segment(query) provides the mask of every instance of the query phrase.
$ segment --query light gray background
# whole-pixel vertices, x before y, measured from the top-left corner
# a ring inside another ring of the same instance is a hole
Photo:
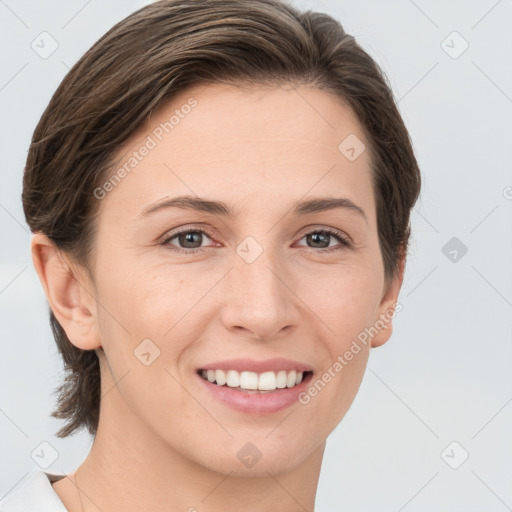
[[[389,77],[414,143],[424,179],[422,197],[413,214],[413,237],[404,285],[399,299],[404,309],[397,315],[393,337],[385,346],[372,350],[367,371],[354,404],[329,439],[318,489],[317,510],[422,512],[431,511],[499,512],[512,509],[512,111],[512,1],[340,0],[296,1],[292,4],[333,14],[383,67]],[[62,424],[48,417],[56,398],[52,393],[61,380],[62,370],[48,323],[46,301],[29,257],[29,232],[24,220],[20,201],[22,172],[32,132],[48,101],[70,66],[113,24],[148,2],[141,0],[50,0],[39,2],[24,0],[0,0],[0,103],[1,107],[0,160],[0,305],[2,350],[0,360],[0,498],[20,483],[30,470],[38,467],[30,454],[45,440],[58,452],[58,458],[46,471],[71,473],[87,455],[91,440],[85,432],[62,441],[53,435]],[[48,59],[42,59],[31,47],[31,43],[42,31],[48,31],[60,46]],[[454,262],[443,253],[443,247],[454,236],[469,249]],[[465,452],[470,456],[458,469],[450,468]],[[465,43],[454,30],[470,45],[467,50],[455,59]]]

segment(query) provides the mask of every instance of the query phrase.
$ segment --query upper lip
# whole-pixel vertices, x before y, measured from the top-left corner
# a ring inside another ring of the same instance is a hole
[[[207,370],[215,370],[219,369],[224,370],[249,371],[257,373],[261,373],[271,371],[277,372],[281,370],[290,371],[294,370],[298,372],[312,371],[311,366],[298,361],[282,358],[275,358],[258,361],[244,358],[239,358],[237,359],[223,360],[201,366],[200,369]]]

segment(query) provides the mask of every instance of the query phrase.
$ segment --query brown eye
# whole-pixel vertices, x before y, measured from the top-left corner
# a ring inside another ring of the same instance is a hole
[[[324,232],[316,232],[306,235],[308,243],[311,242],[313,245],[313,247],[320,248],[325,248],[329,246],[329,240],[332,236]]]
[[[193,249],[201,246],[202,240],[202,233],[197,231],[190,231],[185,233],[181,233],[175,237],[184,248],[188,248]]]
[[[319,230],[316,230],[306,234],[303,238],[305,238],[309,248],[324,249],[329,249],[323,252],[329,252],[332,250],[336,250],[340,248],[345,248],[350,246],[349,242],[346,238],[336,231],[334,231],[327,229],[323,229]],[[340,243],[338,247],[330,245],[330,241],[334,238]]]

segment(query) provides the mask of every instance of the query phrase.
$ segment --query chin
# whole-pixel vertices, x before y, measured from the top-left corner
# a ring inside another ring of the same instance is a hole
[[[238,436],[233,431],[234,437],[223,447],[213,441],[204,449],[209,451],[207,455],[203,452],[195,453],[193,457],[197,463],[210,470],[226,475],[245,477],[268,477],[268,473],[275,475],[288,472],[303,463],[311,454],[316,449],[303,439],[289,438],[289,442],[285,442],[282,436],[273,440],[265,439],[269,431],[265,432],[253,437],[249,435]],[[217,448],[211,452],[212,445],[217,444]]]

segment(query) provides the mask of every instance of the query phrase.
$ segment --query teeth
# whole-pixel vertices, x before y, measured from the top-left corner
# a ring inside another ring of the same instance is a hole
[[[258,390],[272,390],[276,389],[276,376],[274,372],[265,372],[260,374],[258,378]]]
[[[233,370],[228,370],[227,373],[227,380],[226,384],[230,387],[239,387],[240,385],[240,376],[238,372]]]
[[[215,383],[220,386],[226,385],[233,388],[239,388],[245,390],[250,390],[271,391],[276,389],[289,388],[300,384],[303,378],[303,372],[289,371],[281,370],[276,373],[271,371],[258,374],[254,372],[246,371],[239,372],[235,370],[202,370],[202,377],[212,383]]]
[[[216,370],[215,373],[215,380],[218,385],[222,386],[222,385],[226,384],[227,380],[225,372],[222,370]]]
[[[258,390],[258,376],[255,372],[244,371],[240,373],[239,384],[241,388],[251,390]]]

